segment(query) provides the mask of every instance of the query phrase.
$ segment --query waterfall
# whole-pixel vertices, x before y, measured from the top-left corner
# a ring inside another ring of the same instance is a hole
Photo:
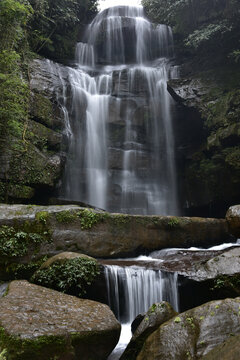
[[[129,341],[131,337],[131,323],[137,315],[146,312],[152,304],[162,301],[168,301],[177,312],[179,310],[178,303],[178,296],[177,273],[167,273],[160,270],[155,270],[143,268],[135,266],[127,267],[123,267],[116,265],[105,265],[105,276],[107,285],[109,305],[122,325],[122,332],[119,344],[110,357],[109,360],[118,359]]]
[[[171,98],[167,91],[167,80],[176,72],[171,65],[171,58],[173,54],[173,42],[171,28],[165,25],[155,26],[148,21],[141,6],[117,6],[105,10],[98,14],[88,27],[82,41],[76,45],[76,65],[67,68],[70,86],[71,102],[68,106],[68,116],[70,124],[69,147],[61,195],[70,200],[78,200],[111,211],[139,214],[177,215],[178,211],[174,143],[171,114]]]
[[[177,273],[167,273],[160,270],[153,270],[139,267],[123,267],[116,265],[105,265],[105,276],[107,285],[109,305],[118,319],[123,323],[130,323],[135,319],[138,314],[146,312],[152,304],[161,301],[168,301],[177,312],[178,310]]]

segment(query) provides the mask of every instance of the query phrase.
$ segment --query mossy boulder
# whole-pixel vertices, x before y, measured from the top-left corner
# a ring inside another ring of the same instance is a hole
[[[100,274],[100,266],[95,259],[85,255],[68,252],[61,253],[51,258],[42,264],[41,268],[35,272],[30,280],[36,284],[81,297],[85,297],[88,289]]]
[[[228,211],[227,212],[226,217],[228,224],[230,233],[236,236],[236,237],[240,237],[240,205],[236,205],[231,207],[230,207]]]
[[[15,360],[25,359],[26,360],[49,360],[53,359],[63,360],[67,359],[72,360],[76,360],[80,358],[83,360],[105,360],[117,343],[120,333],[120,325],[115,318],[113,314],[107,306],[93,301],[80,299],[48,289],[36,285],[30,284],[26,281],[14,281],[9,286],[8,294],[4,298],[0,299],[0,351],[6,349],[8,359]]]
[[[77,258],[81,258],[85,259],[96,260],[88,255],[71,252],[62,252],[52,257],[47,260],[41,265],[41,269],[45,269],[49,268],[52,264],[56,263],[56,262],[60,264],[65,262],[66,261]]]
[[[182,313],[161,325],[158,329],[147,338],[141,351],[136,359],[139,360],[171,360],[184,360],[200,358],[206,355],[216,346],[222,343],[233,335],[240,334],[240,315],[239,311],[240,307],[240,298],[235,298],[209,302],[198,307]]]
[[[122,360],[132,360],[136,359],[137,354],[139,353],[144,343],[148,336],[154,332],[159,326],[170,319],[177,314],[169,303],[162,301],[162,302],[154,304],[150,307],[146,314],[134,333],[129,344],[124,352],[120,358]]]

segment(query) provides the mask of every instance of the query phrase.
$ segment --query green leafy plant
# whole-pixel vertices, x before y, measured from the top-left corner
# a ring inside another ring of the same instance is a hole
[[[78,214],[77,214],[80,218],[81,227],[83,230],[88,229],[90,229],[102,219],[104,215],[97,213],[88,209],[84,209],[84,210],[78,212]]]
[[[36,245],[46,241],[45,237],[37,233],[29,233],[22,231],[16,231],[13,227],[9,227],[4,225],[0,227],[0,255],[2,256],[15,258],[13,257],[20,257],[26,255],[28,251],[30,246]]]
[[[60,291],[66,293],[79,296],[79,297],[83,296],[86,292],[86,288],[90,285],[99,273],[99,266],[96,260],[92,259],[83,258],[79,257],[61,262],[56,262],[52,264],[49,268],[45,269],[40,269],[32,276],[31,281],[36,284],[40,285]]]
[[[4,348],[2,352],[1,350],[0,356],[0,360],[7,360],[7,356],[6,358],[7,354],[7,350],[5,349]]]
[[[168,221],[168,226],[172,228],[173,228],[177,227],[180,223],[179,219],[174,217],[172,218]]]

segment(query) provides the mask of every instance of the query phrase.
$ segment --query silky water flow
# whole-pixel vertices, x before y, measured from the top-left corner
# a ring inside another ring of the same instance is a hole
[[[61,194],[65,199],[79,201],[110,211],[137,214],[149,214],[178,215],[178,207],[174,147],[171,113],[171,98],[167,91],[167,80],[176,72],[171,64],[173,53],[173,42],[171,28],[165,25],[152,25],[145,16],[142,7],[129,7],[121,6],[107,9],[98,14],[88,27],[82,42],[76,45],[76,63],[67,69],[72,103],[68,106],[68,140],[69,146]]]

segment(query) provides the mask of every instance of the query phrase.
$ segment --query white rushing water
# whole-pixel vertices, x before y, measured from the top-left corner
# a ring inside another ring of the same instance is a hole
[[[178,300],[177,277],[177,273],[167,273],[160,270],[152,270],[135,266],[127,267],[123,267],[115,265],[105,265],[105,276],[107,284],[109,305],[122,325],[122,330],[119,342],[116,348],[110,356],[108,360],[114,360],[118,359],[125,348],[131,337],[131,324],[138,314],[145,313],[149,308],[153,304],[163,300],[171,303],[174,309],[178,312]]]
[[[176,77],[176,67],[170,65],[173,54],[173,42],[171,28],[165,25],[153,26],[145,16],[141,6],[126,6],[106,9],[97,15],[87,29],[83,41],[76,45],[76,66],[67,68],[70,87],[66,91],[70,92],[71,99],[68,103],[67,121],[70,125],[68,136],[69,147],[61,196],[69,200],[78,200],[111,211],[140,214],[178,214],[174,143],[171,113],[171,98],[167,91],[167,81],[171,76]],[[66,110],[66,103],[62,106]]]

